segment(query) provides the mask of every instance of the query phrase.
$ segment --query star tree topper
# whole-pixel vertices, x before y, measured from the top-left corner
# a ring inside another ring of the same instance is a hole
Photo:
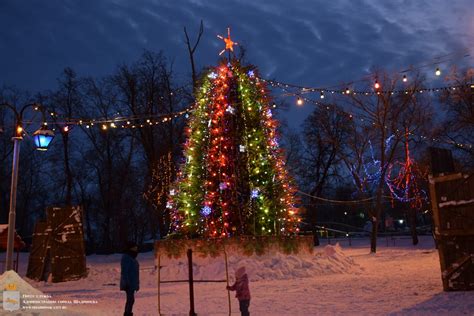
[[[233,52],[233,47],[234,45],[238,45],[238,43],[231,40],[230,33],[230,27],[228,27],[227,30],[228,30],[228,34],[227,38],[225,38],[221,35],[217,35],[217,37],[223,40],[225,44],[225,48],[218,54],[221,55],[227,50]]]

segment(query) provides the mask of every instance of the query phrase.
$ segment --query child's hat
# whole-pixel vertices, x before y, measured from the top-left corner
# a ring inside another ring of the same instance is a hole
[[[246,275],[246,271],[245,267],[241,266],[243,267],[238,268],[235,272],[236,279],[237,278],[241,278],[245,273]]]
[[[136,252],[138,251],[138,247],[136,243],[131,241],[127,242],[127,243],[125,251],[131,251]]]

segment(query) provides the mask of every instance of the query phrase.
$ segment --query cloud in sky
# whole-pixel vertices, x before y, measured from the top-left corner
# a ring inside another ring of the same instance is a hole
[[[111,73],[118,63],[135,61],[145,49],[156,51],[162,50],[174,63],[183,80],[188,78],[190,71],[182,28],[186,25],[192,38],[197,34],[200,20],[204,20],[205,32],[196,56],[199,66],[214,65],[223,44],[216,38],[216,34],[225,34],[227,26],[231,26],[234,39],[246,47],[248,60],[259,67],[262,75],[283,81],[306,85],[329,86],[361,77],[376,66],[392,70],[401,70],[410,65],[432,60],[437,56],[468,48],[474,49],[474,11],[471,0],[405,0],[383,1],[364,0],[306,1],[275,0],[271,1],[237,0],[220,1],[190,0],[161,1],[157,0],[31,0],[27,1],[3,0],[0,5],[0,84],[11,84],[34,91],[54,88],[56,78],[64,67],[70,66],[81,75],[99,76]]]

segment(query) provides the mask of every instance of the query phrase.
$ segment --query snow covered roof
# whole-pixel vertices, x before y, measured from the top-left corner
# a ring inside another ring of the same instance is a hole
[[[8,224],[0,224],[0,234],[4,232],[3,231],[7,229],[8,228]]]
[[[6,249],[7,243],[7,239],[8,225],[6,224],[0,224],[0,249]],[[15,239],[14,248],[17,249],[22,249],[25,245],[25,244],[20,236],[15,231]]]

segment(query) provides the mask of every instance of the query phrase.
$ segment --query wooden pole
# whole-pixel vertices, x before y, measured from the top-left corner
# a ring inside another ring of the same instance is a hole
[[[160,296],[160,272],[161,268],[160,259],[160,253],[158,253],[157,265],[158,272],[157,270],[158,282],[158,315],[161,315]]]
[[[224,256],[225,260],[226,278],[226,285],[229,286],[229,282],[228,265],[228,259],[226,250],[224,245]],[[228,302],[229,312],[229,316],[231,315],[231,303],[230,292],[229,290],[227,291],[228,295]]]
[[[194,305],[194,298],[193,279],[193,275],[192,256],[192,251],[193,250],[189,249],[187,250],[188,262],[189,280],[189,284],[190,304],[190,310],[189,315],[192,316],[196,316]]]

